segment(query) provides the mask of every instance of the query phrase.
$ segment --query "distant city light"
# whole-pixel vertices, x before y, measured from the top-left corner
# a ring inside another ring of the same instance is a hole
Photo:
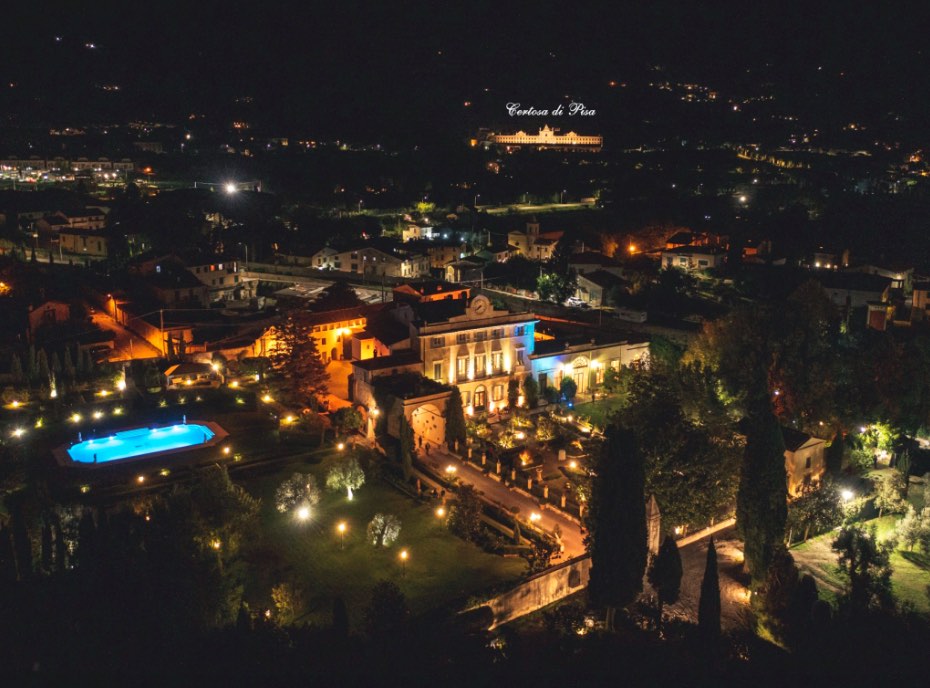
[[[233,183],[227,183],[224,188],[225,192],[228,194],[234,194],[238,191],[238,187]]]

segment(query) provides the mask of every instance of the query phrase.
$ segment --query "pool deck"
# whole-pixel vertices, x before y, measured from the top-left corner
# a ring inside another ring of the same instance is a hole
[[[213,437],[206,442],[133,456],[97,463],[80,462],[72,459],[68,450],[80,442],[72,442],[59,446],[53,450],[53,454],[59,465],[66,467],[79,467],[90,470],[123,465],[155,459],[161,459],[167,456],[218,446],[228,438],[229,434],[219,425],[215,422],[195,419],[187,419],[186,425],[201,425],[206,427],[213,433]],[[142,428],[159,428],[172,427],[183,423],[172,423],[170,424],[155,424],[139,426],[129,426],[108,431],[107,436]]]

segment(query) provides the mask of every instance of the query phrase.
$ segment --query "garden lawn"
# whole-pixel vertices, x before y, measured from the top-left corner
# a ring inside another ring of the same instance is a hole
[[[297,620],[323,626],[331,624],[333,601],[339,595],[345,600],[353,629],[361,627],[372,587],[383,578],[399,584],[414,615],[448,604],[462,608],[469,597],[519,579],[526,567],[524,560],[491,555],[451,534],[435,514],[435,505],[421,504],[386,483],[371,478],[369,469],[367,481],[349,502],[345,492],[325,491],[326,470],[341,457],[327,451],[319,465],[296,464],[249,481],[245,486],[253,495],[261,497],[263,540],[252,558],[253,576],[245,595],[254,603],[270,606],[270,587],[286,581],[296,584],[304,596],[304,612]],[[324,494],[307,524],[299,522],[290,514],[278,514],[273,503],[276,487],[296,470],[313,473]],[[365,541],[366,526],[377,512],[398,516],[402,525],[398,541],[387,549],[377,549]],[[341,520],[347,523],[343,550],[336,527]],[[403,548],[409,551],[405,574],[398,554]]]
[[[604,398],[594,402],[578,403],[575,404],[575,415],[588,417],[592,424],[600,428],[606,427],[610,416],[619,409],[623,401],[621,396],[617,395]]]
[[[835,532],[830,532],[793,547],[790,551],[801,571],[812,575],[816,580],[822,597],[832,602],[843,590],[845,582],[837,564],[837,553],[831,549],[831,544],[835,536]],[[890,561],[892,568],[892,584],[894,595],[899,602],[910,602],[920,613],[930,613],[930,603],[926,591],[930,581],[930,559],[917,551],[911,552],[898,549],[892,555]],[[876,525],[879,540],[890,534],[899,516],[885,516],[864,522],[865,526]]]

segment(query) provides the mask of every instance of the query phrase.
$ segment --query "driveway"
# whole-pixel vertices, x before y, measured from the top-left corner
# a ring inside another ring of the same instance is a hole
[[[440,473],[445,472],[447,466],[451,465],[456,468],[456,477],[464,483],[472,485],[486,500],[509,510],[513,507],[519,508],[518,517],[523,522],[529,521],[531,513],[537,513],[541,516],[534,524],[551,535],[557,525],[561,531],[561,542],[563,546],[563,558],[571,558],[585,553],[582,529],[578,524],[567,518],[559,510],[541,509],[538,500],[519,493],[482,473],[479,469],[450,455],[434,451],[428,456],[421,455],[421,460]]]

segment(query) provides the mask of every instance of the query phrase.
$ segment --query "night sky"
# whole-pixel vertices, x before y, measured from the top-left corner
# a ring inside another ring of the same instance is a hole
[[[889,111],[916,116],[926,111],[927,64],[918,5],[874,3],[734,3],[653,2],[616,4],[540,3],[531,11],[498,3],[351,2],[288,4],[209,1],[192,3],[22,3],[4,13],[1,77],[6,85],[0,105],[28,120],[44,119],[144,117],[179,118],[192,111],[225,116],[238,110],[261,125],[343,136],[413,135],[424,128],[457,127],[502,116],[504,102],[545,103],[570,95],[610,118],[612,111],[605,85],[609,80],[647,81],[651,65],[662,65],[673,78],[694,80],[731,91],[748,92],[770,82],[786,107],[805,108],[827,117],[842,102],[843,116],[879,116]],[[101,84],[118,83],[122,91],[103,95]],[[252,105],[234,102],[244,96],[255,98]],[[463,112],[464,101],[472,102],[473,112]]]

